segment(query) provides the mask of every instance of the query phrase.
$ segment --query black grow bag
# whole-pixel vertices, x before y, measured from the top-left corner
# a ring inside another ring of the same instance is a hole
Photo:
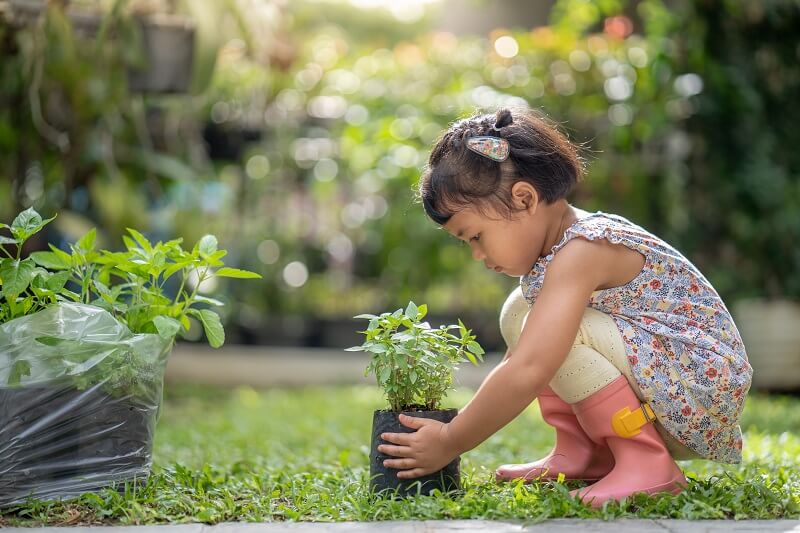
[[[60,500],[108,487],[124,488],[124,482],[145,481],[150,472],[153,437],[162,397],[164,369],[172,346],[172,338],[163,338],[155,334],[133,334],[106,310],[86,304],[62,302],[57,305],[0,325],[0,508],[24,502],[29,496],[39,500]]]
[[[151,467],[153,433],[157,416],[157,405],[148,404],[129,397],[114,397],[102,391],[99,385],[82,391],[71,388],[40,387],[0,388],[0,507],[23,502],[29,497],[46,500],[56,497],[61,498],[113,486],[122,489],[125,482],[144,482]]]
[[[378,451],[377,447],[382,444],[392,444],[380,438],[381,433],[410,433],[415,431],[402,425],[399,421],[399,412],[376,410],[373,417],[373,423],[370,458],[370,488],[372,492],[404,496],[420,494],[428,495],[435,489],[445,492],[452,492],[460,489],[460,456],[455,459],[441,470],[437,472],[413,479],[397,479],[398,470],[385,467],[383,461],[392,457]],[[451,421],[458,413],[458,409],[447,409],[430,411],[405,411],[401,413],[413,417],[428,418],[447,423]]]

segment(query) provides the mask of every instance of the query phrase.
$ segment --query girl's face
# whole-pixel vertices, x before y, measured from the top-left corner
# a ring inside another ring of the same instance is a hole
[[[552,229],[553,217],[548,205],[539,202],[539,196],[531,185],[525,182],[518,182],[511,188],[512,200],[517,210],[511,220],[491,209],[484,209],[485,214],[471,207],[462,208],[452,216],[444,226],[445,230],[470,246],[473,258],[484,263],[486,267],[513,277],[518,277],[527,274],[541,255]]]

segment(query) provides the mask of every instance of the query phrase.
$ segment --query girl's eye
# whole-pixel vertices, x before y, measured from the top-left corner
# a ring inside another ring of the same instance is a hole
[[[480,240],[481,234],[477,234],[470,239],[472,241],[476,241],[476,242]]]

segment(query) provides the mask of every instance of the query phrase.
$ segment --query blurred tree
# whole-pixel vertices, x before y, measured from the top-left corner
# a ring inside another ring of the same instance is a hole
[[[675,34],[681,53],[676,65],[700,76],[693,79],[680,79],[682,91],[700,92],[691,102],[692,112],[686,123],[692,149],[689,161],[688,199],[692,226],[703,230],[686,232],[685,242],[724,294],[800,299],[800,149],[800,130],[796,127],[800,120],[800,2],[789,0],[767,2],[706,1],[689,4],[684,14],[685,31]]]
[[[236,265],[263,273],[260,289],[229,295],[241,303],[232,318],[263,339],[294,329],[321,337],[297,318],[305,316],[334,318],[399,306],[410,299],[428,303],[434,312],[493,316],[516,281],[490,274],[426,218],[414,200],[414,187],[431,145],[450,122],[480,109],[491,111],[502,105],[527,105],[545,110],[581,146],[589,167],[585,182],[572,199],[581,207],[621,213],[667,239],[695,261],[728,300],[755,294],[798,296],[798,170],[795,124],[798,112],[797,1],[746,3],[706,0],[620,0],[558,0],[548,25],[529,29],[497,29],[485,36],[459,36],[435,30],[434,10],[414,22],[400,20],[388,10],[365,10],[343,2],[227,0],[215,14],[198,15],[220,46],[215,68],[202,70],[211,83],[204,93],[182,101],[143,99],[127,92],[123,82],[126,47],[79,42],[54,12],[36,32],[1,28],[0,172],[13,180],[0,182],[22,204],[65,206],[86,212],[111,233],[125,224],[146,225],[120,216],[148,217],[158,236],[195,239],[207,231],[219,234]],[[61,153],[56,132],[70,134],[70,151]],[[262,334],[268,324],[281,322],[277,332]],[[38,112],[55,131],[36,123]],[[141,136],[161,124],[149,140]]]

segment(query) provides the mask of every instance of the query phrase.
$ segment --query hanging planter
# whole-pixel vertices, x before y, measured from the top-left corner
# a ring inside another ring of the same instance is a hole
[[[135,44],[126,41],[123,46],[135,46],[139,49],[137,64],[128,68],[128,90],[135,93],[185,93],[189,91],[192,79],[195,43],[195,23],[189,18],[181,15],[164,13],[133,14],[125,15],[117,12],[116,8],[110,13],[102,13],[91,10],[70,9],[68,0],[60,6],[49,7],[45,0],[11,0],[0,13],[13,27],[22,28],[34,25],[50,9],[62,9],[76,34],[93,40],[100,32],[104,33],[111,28],[104,27],[105,17],[118,17],[123,23],[123,32],[116,33],[119,27],[108,32],[108,38],[117,39],[123,34],[131,39]]]
[[[379,315],[360,315],[354,318],[369,320],[364,343],[346,351],[363,351],[373,354],[366,373],[373,373],[385,393],[390,409],[374,411],[370,457],[370,488],[373,493],[403,496],[419,494],[428,495],[436,489],[442,492],[452,492],[460,489],[460,457],[455,459],[441,470],[415,479],[401,479],[397,477],[397,470],[385,467],[382,462],[390,457],[378,451],[377,446],[390,443],[380,438],[381,433],[413,432],[399,422],[399,414],[428,418],[449,423],[457,414],[457,409],[441,409],[440,404],[452,384],[452,373],[459,363],[467,361],[477,364],[485,352],[461,321],[457,325],[441,326],[437,329],[422,321],[427,313],[427,306],[410,302],[406,308]]]
[[[143,64],[141,68],[130,69],[128,74],[129,91],[145,93],[188,93],[192,79],[195,38],[195,27],[191,20],[182,16],[162,14],[155,14],[146,17],[136,18],[141,30],[142,42]]]

